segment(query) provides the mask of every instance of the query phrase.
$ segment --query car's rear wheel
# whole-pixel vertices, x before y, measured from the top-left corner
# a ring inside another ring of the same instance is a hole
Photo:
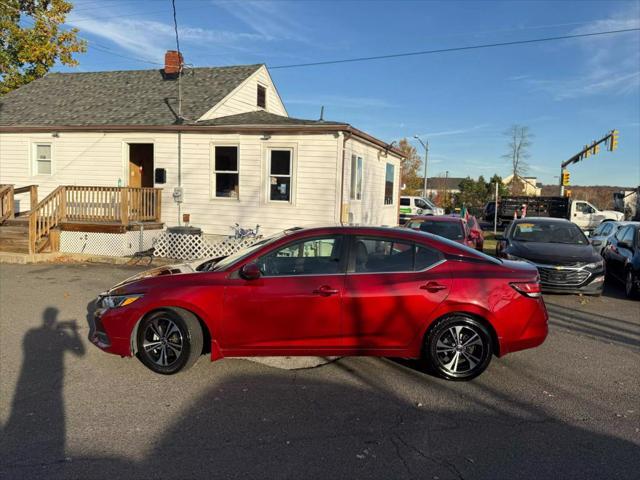
[[[167,375],[173,374],[191,367],[197,360],[202,353],[203,341],[202,329],[196,317],[190,312],[180,309],[165,309],[150,313],[140,323],[137,334],[137,354],[142,363],[154,372]]]
[[[443,319],[429,332],[425,342],[425,355],[430,368],[438,375],[448,380],[461,381],[469,380],[478,376],[487,368],[492,358],[493,348],[492,336],[484,325],[476,319],[462,315],[454,315]]]

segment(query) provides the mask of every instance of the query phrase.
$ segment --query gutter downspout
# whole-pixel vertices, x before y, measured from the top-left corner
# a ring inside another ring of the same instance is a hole
[[[344,188],[345,172],[345,168],[346,142],[351,138],[352,134],[350,131],[343,135],[342,157],[341,176],[340,202],[339,209],[340,207],[340,226],[344,225],[343,213],[344,197]]]

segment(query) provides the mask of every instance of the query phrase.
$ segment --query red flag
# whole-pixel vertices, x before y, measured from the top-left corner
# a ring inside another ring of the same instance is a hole
[[[527,217],[526,216],[527,210],[527,206],[525,203],[523,206],[521,218]]]

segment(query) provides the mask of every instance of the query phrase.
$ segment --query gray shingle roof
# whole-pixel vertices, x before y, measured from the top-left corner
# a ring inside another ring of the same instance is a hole
[[[222,117],[210,120],[206,120],[194,123],[198,125],[214,126],[219,125],[223,126],[252,125],[289,125],[293,126],[298,125],[304,126],[309,125],[347,125],[346,123],[340,122],[313,120],[308,120],[282,116],[263,111],[250,112]]]
[[[83,125],[170,125],[176,123],[178,89],[176,80],[165,79],[161,70],[135,70],[83,73],[51,73],[20,88],[0,97],[0,125],[53,125],[62,126]],[[261,65],[208,68],[193,68],[186,71],[182,78],[183,104],[183,117],[193,122],[209,110],[258,69]]]

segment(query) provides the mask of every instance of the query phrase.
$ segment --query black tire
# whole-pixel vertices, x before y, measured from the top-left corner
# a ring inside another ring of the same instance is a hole
[[[440,377],[453,381],[465,381],[473,379],[482,373],[489,366],[493,352],[493,342],[492,337],[487,328],[480,321],[465,315],[455,314],[442,319],[433,327],[425,338],[424,351],[424,357],[430,369]],[[464,346],[467,341],[470,345]]]
[[[636,298],[638,294],[638,290],[636,286],[636,279],[634,274],[630,267],[625,271],[625,280],[624,284],[625,288],[625,293],[626,297],[632,299]]]
[[[144,365],[156,373],[167,375],[174,374],[188,369],[198,360],[203,350],[203,333],[197,318],[191,312],[177,308],[168,308],[152,312],[141,320],[137,333],[137,356]]]

